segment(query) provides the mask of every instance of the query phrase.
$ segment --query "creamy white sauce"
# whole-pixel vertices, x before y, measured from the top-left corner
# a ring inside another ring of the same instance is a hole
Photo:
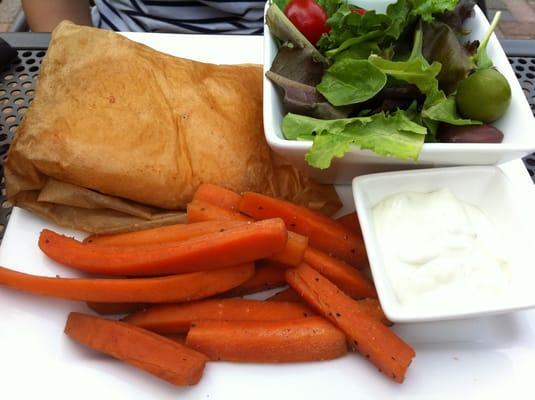
[[[423,307],[434,307],[446,304],[450,306],[454,303],[463,304],[494,300],[506,293],[510,284],[511,268],[503,241],[495,227],[483,212],[475,206],[459,201],[447,188],[428,193],[405,192],[394,195],[383,200],[373,208],[373,218],[386,270],[397,298],[403,304],[417,304]]]

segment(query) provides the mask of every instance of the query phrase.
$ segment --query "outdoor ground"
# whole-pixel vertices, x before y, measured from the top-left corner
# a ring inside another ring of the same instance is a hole
[[[502,11],[502,18],[497,32],[499,36],[509,39],[535,39],[535,0],[486,0],[490,19],[498,9]],[[20,9],[20,0],[0,0],[0,32],[8,31],[11,24],[14,20],[17,13]]]

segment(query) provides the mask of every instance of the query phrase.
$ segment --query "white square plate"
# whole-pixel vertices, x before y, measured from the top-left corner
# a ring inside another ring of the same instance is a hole
[[[531,110],[520,85],[496,36],[493,34],[488,43],[488,53],[497,68],[508,80],[512,93],[511,103],[505,115],[493,124],[504,133],[503,143],[494,144],[472,143],[424,143],[418,161],[402,160],[391,157],[381,157],[370,151],[353,147],[341,158],[334,158],[330,168],[323,170],[310,167],[305,160],[305,155],[312,145],[311,141],[285,140],[281,131],[282,119],[285,115],[279,91],[268,78],[264,76],[264,128],[267,141],[273,150],[282,155],[310,176],[324,183],[349,184],[355,176],[377,172],[417,168],[424,168],[459,165],[493,165],[518,158],[535,151],[535,122]],[[467,36],[467,40],[482,39],[490,25],[481,10],[476,6],[474,18],[467,20],[466,27],[472,32]],[[278,50],[277,44],[266,24],[264,32],[264,73],[270,69]],[[392,0],[378,0],[379,8],[385,8],[385,3]],[[376,0],[367,0],[362,6],[371,5]],[[361,5],[358,1],[351,2]]]
[[[535,280],[535,272],[530,259],[535,242],[530,232],[530,222],[518,201],[518,195],[514,186],[500,168],[489,166],[479,167],[457,167],[381,173],[357,177],[353,181],[353,192],[371,269],[382,307],[388,318],[394,322],[417,322],[463,318],[502,313],[519,309],[535,307],[535,292],[532,287]],[[415,301],[404,304],[399,301],[393,289],[376,232],[372,210],[374,206],[382,200],[392,195],[403,192],[426,193],[447,188],[460,200],[477,207],[488,217],[501,238],[505,242],[511,268],[511,282],[505,294],[484,302],[456,301],[445,302],[433,307]]]
[[[526,311],[513,314],[469,320],[394,326],[394,330],[414,346],[417,354],[402,385],[391,382],[359,355],[353,354],[328,362],[276,365],[209,363],[199,384],[190,388],[177,388],[134,368],[76,344],[62,333],[67,315],[70,311],[90,312],[84,304],[31,296],[0,287],[0,399],[12,400],[41,399],[70,400],[134,400],[213,400],[334,399],[338,400],[421,399],[496,399],[529,398],[535,391],[535,311]],[[241,62],[262,62],[262,39],[258,37],[225,37],[149,34],[136,34],[127,36],[165,52],[202,61],[226,63]],[[46,227],[69,233],[25,211],[15,208],[12,214],[0,250],[0,265],[35,274],[69,276],[67,269],[48,260],[37,248],[39,231]],[[533,193],[533,186],[522,164],[518,161],[508,169],[509,176],[517,179],[526,192]],[[343,213],[354,208],[350,186],[338,188],[345,206]]]

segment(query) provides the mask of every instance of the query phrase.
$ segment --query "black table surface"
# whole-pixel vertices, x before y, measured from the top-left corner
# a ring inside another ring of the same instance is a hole
[[[10,65],[0,70],[0,155],[3,160],[9,148],[15,131],[33,98],[35,81],[38,75],[40,64],[46,52],[51,35],[47,33],[1,33],[0,38],[5,40],[18,51],[18,58]],[[535,116],[535,40],[502,40],[501,43],[531,107],[532,112]],[[0,242],[3,237],[4,231],[11,213],[12,206],[6,199],[3,162],[0,168]],[[531,177],[535,182],[535,153],[524,158],[524,163]]]

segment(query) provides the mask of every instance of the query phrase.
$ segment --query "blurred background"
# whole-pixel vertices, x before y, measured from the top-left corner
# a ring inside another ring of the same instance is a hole
[[[500,38],[511,39],[535,39],[535,0],[485,0],[489,19],[491,19],[496,11],[501,10],[502,16],[497,33]],[[20,0],[0,0],[0,32],[7,32],[11,30],[20,30],[22,25],[23,19],[21,13],[21,7]]]

